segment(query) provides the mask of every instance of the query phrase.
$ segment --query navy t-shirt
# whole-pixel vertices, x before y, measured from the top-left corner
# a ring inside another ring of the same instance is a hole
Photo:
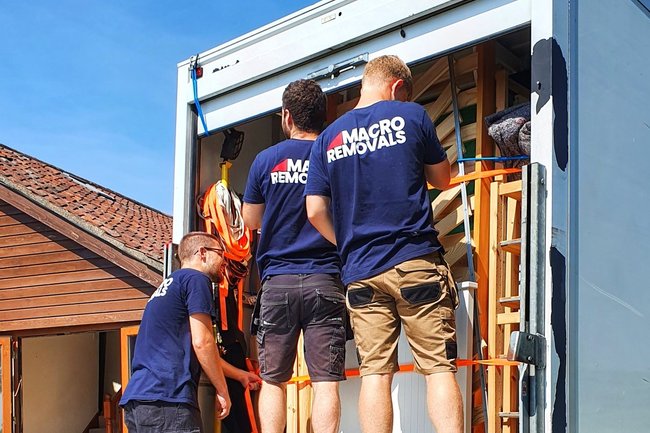
[[[352,110],[343,115],[327,128],[314,143],[310,159],[309,177],[304,194],[331,197],[331,208],[339,253],[343,264],[342,280],[346,284],[376,275],[406,260],[433,252],[440,248],[436,232],[432,225],[432,214],[425,181],[424,166],[440,163],[446,159],[446,155],[436,135],[434,125],[423,108],[419,104],[394,101],[381,101],[370,106]]]
[[[268,148],[258,154],[251,167],[244,196],[244,202],[252,204],[264,204],[265,208],[262,221],[261,234],[257,254],[257,260],[262,279],[270,275],[287,274],[340,273],[340,264],[335,246],[321,236],[308,220],[303,195],[309,167],[309,157],[313,141],[307,140],[288,139]]]
[[[208,276],[194,269],[181,269],[172,273],[153,294],[146,305],[136,340],[134,356],[132,362],[132,375],[119,404],[123,406],[130,400],[143,401],[162,401],[174,403],[185,403],[198,407],[197,395],[201,368],[192,346],[189,316],[198,313],[204,313],[214,316],[214,308],[212,300],[212,283]]]

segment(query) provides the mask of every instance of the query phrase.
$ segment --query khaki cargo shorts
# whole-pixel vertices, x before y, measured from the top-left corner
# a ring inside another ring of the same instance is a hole
[[[455,316],[454,311],[458,305],[458,294],[448,266],[440,252],[436,252],[405,261],[378,275],[351,283],[347,288],[347,304],[359,357],[361,375],[392,373],[399,370],[397,346],[402,325],[413,354],[415,370],[424,374],[443,372],[457,372],[455,363],[457,355]]]

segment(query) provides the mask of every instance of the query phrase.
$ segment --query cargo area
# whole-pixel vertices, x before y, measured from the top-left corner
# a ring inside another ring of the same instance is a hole
[[[468,46],[445,55],[431,56],[410,64],[414,81],[413,101],[423,105],[436,126],[438,136],[452,165],[452,177],[458,175],[459,169],[449,60],[451,56],[454,68],[463,158],[501,156],[500,150],[489,137],[485,117],[530,101],[531,62],[530,27],[524,27],[479,44]],[[516,174],[487,177],[467,182],[472,243],[478,291],[464,290],[464,301],[457,313],[459,357],[467,361],[478,360],[472,328],[472,310],[478,304],[481,335],[482,358],[505,359],[510,332],[518,329],[518,283],[521,200],[521,176]],[[221,177],[220,156],[226,133],[236,131],[243,134],[242,150],[229,169],[229,184],[238,194],[243,194],[249,169],[257,153],[283,139],[278,98],[276,110],[230,125],[224,130],[216,130],[198,138],[194,181],[197,197]],[[437,230],[456,281],[461,282],[470,280],[460,189],[458,185],[446,191],[429,190]],[[413,362],[406,340],[402,334],[399,361],[405,371],[395,376],[393,398],[401,431],[434,432],[424,412],[425,392],[423,377],[408,371]],[[488,397],[488,410],[500,415],[490,420],[490,431],[517,431],[517,368],[509,365],[484,368]],[[463,365],[457,375],[465,401],[467,431],[484,431],[484,426],[478,365]],[[307,432],[312,390],[308,382],[289,385],[287,432]],[[359,81],[328,92],[328,123],[355,107],[359,96],[360,85]],[[360,380],[351,376],[341,387],[343,409],[341,431],[355,431],[358,424],[355,412]],[[511,167],[514,163],[502,163],[465,161],[465,174]],[[246,285],[246,313],[250,315],[259,284],[255,268]],[[358,367],[353,343],[348,341],[346,367],[351,372]],[[302,352],[298,352],[294,376],[306,376]],[[484,223],[490,213],[499,219],[498,227]],[[202,221],[195,212],[192,222],[194,228],[202,228]]]

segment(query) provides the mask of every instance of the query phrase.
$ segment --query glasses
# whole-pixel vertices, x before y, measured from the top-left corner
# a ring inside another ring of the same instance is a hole
[[[223,253],[225,251],[221,248],[205,247],[206,246],[202,247],[200,247],[208,251],[211,251],[219,253]],[[200,251],[199,249],[195,254],[199,253]]]

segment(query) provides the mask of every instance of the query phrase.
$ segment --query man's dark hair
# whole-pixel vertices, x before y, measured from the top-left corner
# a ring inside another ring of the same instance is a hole
[[[300,79],[290,83],[283,92],[282,101],[282,107],[290,112],[295,124],[300,130],[318,134],[322,131],[326,117],[326,96],[320,87],[315,81],[311,80]]]

